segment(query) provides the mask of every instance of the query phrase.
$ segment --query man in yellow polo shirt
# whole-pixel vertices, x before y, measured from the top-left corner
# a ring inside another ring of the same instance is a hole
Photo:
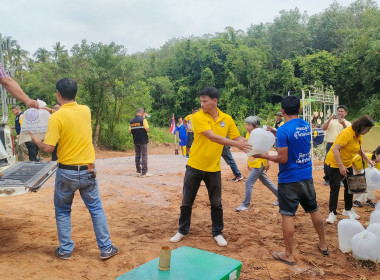
[[[221,198],[221,174],[220,161],[223,148],[224,145],[233,146],[247,153],[251,148],[246,139],[241,137],[233,120],[230,116],[222,112],[217,108],[219,97],[219,93],[217,89],[213,87],[206,87],[199,92],[202,110],[194,114],[193,121],[194,140],[186,169],[183,188],[183,197],[180,209],[179,227],[178,231],[170,240],[170,242],[179,242],[189,233],[192,207],[198,191],[201,181],[204,181],[208,191],[211,207],[212,229],[212,234],[214,238],[219,246],[226,246],[227,242],[222,235],[223,225],[223,212]]]
[[[43,151],[51,154],[58,142],[59,144],[57,152],[58,158],[58,167],[56,174],[54,198],[55,212],[59,242],[60,246],[56,248],[55,255],[62,259],[71,259],[74,246],[74,242],[71,239],[71,207],[75,191],[79,190],[81,196],[91,215],[94,230],[98,246],[100,250],[100,258],[104,260],[113,256],[118,253],[118,248],[112,245],[111,241],[106,218],[99,193],[98,184],[94,167],[95,155],[92,139],[91,116],[90,109],[84,105],[79,105],[74,101],[77,93],[77,85],[75,81],[69,78],[64,78],[57,82],[56,86],[57,92],[56,94],[58,103],[61,104],[60,110],[54,113],[49,119],[47,132],[44,142],[34,136],[30,133],[33,142]]]

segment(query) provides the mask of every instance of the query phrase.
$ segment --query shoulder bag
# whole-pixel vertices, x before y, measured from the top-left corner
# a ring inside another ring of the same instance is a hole
[[[360,148],[364,173],[360,174],[353,175],[347,174],[347,176],[345,179],[347,180],[348,188],[348,193],[352,194],[365,193],[367,188],[365,173],[365,167],[364,163],[363,156],[361,148],[360,141],[359,142]]]

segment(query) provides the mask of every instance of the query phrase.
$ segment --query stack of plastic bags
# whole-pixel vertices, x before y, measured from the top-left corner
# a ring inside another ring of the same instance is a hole
[[[352,218],[346,219],[341,220],[338,224],[338,231],[339,247],[342,252],[346,253],[352,251],[354,257],[360,260],[371,260],[378,263],[380,262],[380,205],[379,203],[375,206],[377,207],[370,217],[370,224],[366,229],[362,226],[360,222]]]

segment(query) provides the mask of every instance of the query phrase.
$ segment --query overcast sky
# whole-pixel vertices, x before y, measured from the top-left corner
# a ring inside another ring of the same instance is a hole
[[[301,12],[305,11],[310,15],[323,12],[334,0],[190,0],[63,0],[0,0],[0,32],[4,36],[11,36],[16,39],[22,48],[28,51],[32,55],[38,48],[42,47],[51,51],[53,44],[59,41],[68,49],[85,39],[89,42],[100,42],[108,44],[112,41],[125,47],[129,54],[151,48],[158,48],[172,38],[187,37],[192,35],[199,36],[223,31],[228,26],[245,31],[251,25],[270,22],[277,16],[281,10],[289,10],[298,7]],[[354,0],[337,0],[343,6],[348,6]],[[380,1],[376,1],[379,5]]]

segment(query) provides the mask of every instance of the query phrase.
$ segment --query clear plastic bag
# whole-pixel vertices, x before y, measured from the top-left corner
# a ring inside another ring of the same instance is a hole
[[[365,175],[368,189],[380,189],[380,170],[379,170],[374,167],[370,167],[365,169]]]
[[[372,260],[377,262],[380,261],[380,243],[377,237],[374,233],[365,230],[357,234],[352,237],[352,247],[353,257],[354,257],[360,260]]]
[[[352,237],[356,234],[360,232],[364,231],[364,228],[360,222],[352,218],[348,219],[345,219],[341,220],[338,224],[338,234],[339,248],[343,253],[347,253],[351,251],[352,250],[351,243]]]
[[[379,223],[380,221],[380,209],[378,210],[376,210],[371,213],[370,218],[370,224]]]
[[[249,156],[257,154],[266,154],[269,150],[274,144],[275,143],[275,139],[274,134],[270,132],[263,128],[255,128],[250,134],[248,141],[248,143],[252,145],[252,150],[246,154]]]

